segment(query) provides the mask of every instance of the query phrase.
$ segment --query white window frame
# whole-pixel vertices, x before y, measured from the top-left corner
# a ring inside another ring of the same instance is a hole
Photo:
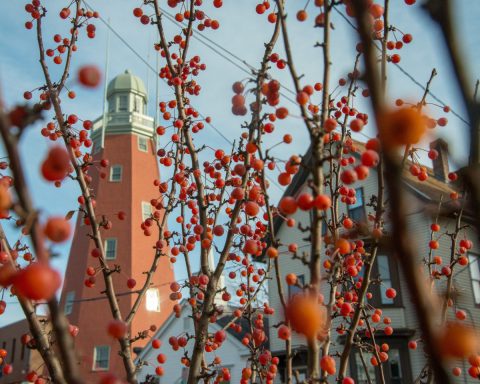
[[[141,208],[142,222],[151,217],[152,211],[152,207],[150,202],[141,201]],[[148,216],[147,214],[148,211]]]
[[[161,310],[161,306],[160,293],[158,288],[153,287],[148,289],[147,290],[145,294],[145,302],[146,310],[150,312],[160,312]]]
[[[474,305],[480,305],[480,255],[476,253],[468,253],[469,267],[470,274],[470,278],[472,285],[472,294],[474,301]],[[474,288],[477,287],[477,290]]]
[[[118,243],[117,238],[106,238],[104,242],[105,256],[106,260],[115,260],[117,255]],[[108,245],[113,243],[114,244],[114,248],[113,252],[114,256],[113,257],[109,257],[108,255],[110,250]]]
[[[123,173],[123,166],[118,164],[117,164],[110,166],[110,172],[109,181],[112,182],[120,182],[122,181]],[[119,175],[120,175],[118,179],[114,178],[114,169],[117,170],[119,170]]]
[[[75,297],[75,291],[71,291],[67,292],[65,297],[64,312],[65,315],[69,315],[73,312],[73,308]]]
[[[93,357],[92,371],[108,371],[110,367],[110,346],[106,345],[101,345],[97,346],[94,346]],[[99,348],[103,348],[107,350],[107,367],[97,367],[97,349],[101,349]]]
[[[137,143],[138,147],[138,150],[142,152],[148,152],[148,144],[149,138],[146,138],[148,137],[142,135],[138,135]],[[144,144],[143,142],[144,139]]]

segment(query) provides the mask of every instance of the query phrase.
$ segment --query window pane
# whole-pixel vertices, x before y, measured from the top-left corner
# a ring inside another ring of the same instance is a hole
[[[111,239],[106,239],[105,242],[105,251],[106,259],[115,259],[116,257],[117,240],[113,238]]]
[[[159,290],[156,288],[151,288],[146,291],[146,307],[147,311],[160,312],[160,303]]]
[[[390,280],[391,277],[389,267],[389,263],[388,256],[382,255],[378,255],[377,258],[378,269],[379,273],[381,276],[382,280]]]
[[[365,215],[365,210],[363,206],[358,207],[353,209],[349,209],[348,214],[349,217],[357,223],[364,222],[366,218]]]
[[[355,209],[353,208],[363,207],[364,204],[363,199],[363,188],[360,187],[355,189],[356,196],[356,200],[354,204],[349,205],[349,209]]]
[[[146,152],[147,152],[148,148],[148,142],[146,137],[142,136],[138,136],[138,146],[139,150]]]
[[[288,287],[288,291],[289,297],[290,297],[296,294],[303,292],[303,289],[299,287],[294,285],[292,286],[289,285]],[[298,282],[300,286],[303,286],[305,282],[305,276],[303,275],[298,275],[297,278]]]
[[[75,292],[73,291],[66,293],[64,312],[66,316],[72,313],[73,309],[73,303],[75,295]]]
[[[387,354],[389,355],[388,364],[390,372],[391,382],[394,384],[398,384],[402,383],[402,376],[403,378],[402,371],[400,354],[398,349],[390,349],[389,353]]]
[[[127,96],[120,96],[119,99],[119,111],[127,111],[128,104],[128,100]]]
[[[357,373],[357,379],[356,383],[361,384],[367,384],[369,383],[368,378],[361,360],[360,355],[359,353],[355,353],[355,362]],[[376,383],[375,374],[375,368],[368,362],[366,362],[366,365],[370,379],[372,384]]]
[[[151,208],[151,204],[148,202],[142,202],[142,220],[144,221],[149,218],[151,217],[152,210]]]
[[[394,299],[391,299],[386,297],[386,291],[388,288],[392,288],[392,284],[390,280],[384,280],[382,277],[382,284],[380,285],[381,297],[381,303],[384,304],[394,304]]]
[[[360,222],[365,221],[366,217],[365,216],[365,210],[363,198],[363,188],[361,187],[355,189],[356,196],[356,200],[355,203],[348,205],[348,214],[350,218],[357,222]]]
[[[469,265],[471,273],[472,279],[476,280],[480,280],[480,272],[479,257],[475,255],[470,254],[468,255],[469,261]]]
[[[324,236],[327,234],[328,230],[328,225],[326,220],[324,218],[322,221],[322,230],[321,235]]]
[[[143,100],[140,96],[136,96],[135,99],[135,111],[138,112],[143,113]]]
[[[474,296],[475,302],[476,304],[480,304],[480,282],[478,281],[472,281]]]
[[[110,181],[121,181],[122,177],[122,166],[120,165],[115,165],[111,167],[110,176]]]
[[[96,346],[94,350],[94,369],[99,370],[105,370],[109,368],[109,359],[110,347],[108,346]]]
[[[307,369],[305,368],[299,368],[293,367],[294,371],[298,371],[298,379],[302,382],[307,379]]]

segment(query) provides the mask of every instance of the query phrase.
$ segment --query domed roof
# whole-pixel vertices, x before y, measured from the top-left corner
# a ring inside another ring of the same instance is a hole
[[[126,70],[124,73],[117,76],[112,80],[110,82],[107,89],[107,97],[110,97],[113,93],[122,92],[131,92],[138,93],[142,94],[147,99],[147,94],[145,86],[143,82],[139,77],[132,74],[130,70]]]

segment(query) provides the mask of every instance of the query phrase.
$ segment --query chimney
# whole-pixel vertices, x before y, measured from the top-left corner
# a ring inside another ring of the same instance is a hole
[[[448,146],[447,142],[440,138],[430,143],[430,149],[436,150],[438,153],[438,157],[432,161],[433,165],[433,171],[436,178],[444,182],[448,180],[449,169],[448,158]]]

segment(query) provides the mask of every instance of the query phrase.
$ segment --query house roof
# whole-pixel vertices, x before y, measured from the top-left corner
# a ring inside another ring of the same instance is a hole
[[[404,172],[403,182],[405,189],[410,191],[420,199],[430,203],[437,204],[442,197],[448,199],[449,194],[459,189],[457,185],[453,183],[446,182],[437,178],[434,173],[433,168],[425,166],[427,173],[429,177],[424,181],[419,180],[408,171]],[[282,197],[289,196],[295,196],[307,181],[310,173],[307,167],[301,166],[286,189]],[[366,148],[366,144],[355,140],[353,140],[355,150],[354,155],[358,157]],[[274,225],[275,233],[277,233],[284,221],[279,215],[274,216]],[[309,164],[312,156],[311,146],[303,157],[303,164]],[[407,160],[408,165],[414,164],[409,160]]]
[[[242,339],[248,331],[248,322],[243,317],[238,321],[242,327],[242,331],[238,333],[228,327],[226,331],[234,337],[226,339],[235,344],[239,349],[243,349],[243,344],[241,344]],[[161,339],[167,332],[171,324],[179,318],[176,318],[174,311],[172,312],[165,322],[157,330],[151,339]],[[213,331],[221,330],[233,317],[232,315],[225,315],[218,319],[216,323],[210,325]],[[148,343],[137,355],[135,362],[146,359],[145,357],[152,349],[151,343]],[[185,314],[184,310],[188,308],[188,301],[184,298],[179,304],[182,309],[182,314]],[[268,319],[264,318],[264,325],[267,336],[267,344],[268,342]]]

